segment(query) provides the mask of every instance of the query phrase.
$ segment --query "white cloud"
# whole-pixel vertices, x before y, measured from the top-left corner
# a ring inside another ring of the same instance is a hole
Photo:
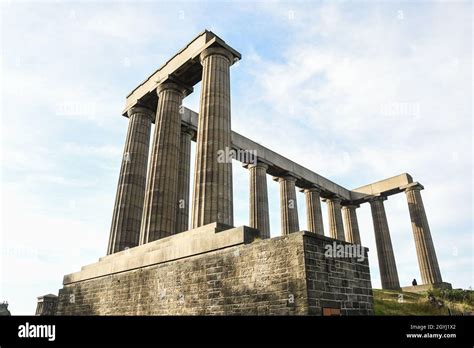
[[[85,145],[74,143],[66,143],[62,151],[66,154],[70,155],[87,156],[96,156],[115,159],[120,158],[122,153],[123,149],[117,146],[109,145],[97,146]]]
[[[472,116],[470,66],[472,61],[470,35],[471,16],[463,4],[435,4],[427,11],[421,13],[403,3],[404,19],[398,20],[398,10],[388,11],[386,7],[372,6],[359,17],[343,9],[345,5],[329,3],[314,11],[293,6],[296,18],[292,23],[297,34],[282,51],[281,60],[269,60],[258,54],[252,55],[253,90],[259,90],[258,97],[248,96],[252,105],[242,112],[237,111],[244,124],[251,123],[255,127],[243,129],[243,133],[305,166],[348,187],[354,187],[404,172],[409,172],[426,186],[423,196],[438,254],[446,280],[464,286],[472,285],[450,261],[451,255],[443,248],[445,240],[450,238],[454,227],[461,246],[472,247]],[[402,284],[406,284],[418,267],[404,197],[400,197],[403,205],[390,206],[388,213]],[[371,263],[374,274],[378,271],[370,214],[361,214],[361,226],[371,251]],[[285,7],[274,6],[266,9],[279,18],[286,12]],[[470,266],[464,262],[466,273],[472,266],[472,254]],[[376,276],[373,285],[381,286]]]

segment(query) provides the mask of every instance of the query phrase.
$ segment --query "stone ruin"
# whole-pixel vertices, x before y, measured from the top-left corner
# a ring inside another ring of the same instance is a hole
[[[382,287],[386,289],[401,289],[384,204],[389,196],[404,192],[407,199],[422,280],[422,287],[449,287],[449,283],[443,283],[421,195],[422,185],[406,173],[350,190],[231,130],[230,67],[241,58],[240,54],[212,32],[205,30],[127,95],[123,116],[129,118],[107,252],[98,262],[85,266],[78,272],[66,275],[58,299],[56,315],[224,315],[245,314],[268,315],[370,315],[374,313],[371,279],[366,248],[361,245],[356,209],[367,202],[371,207]],[[249,173],[250,200],[249,204],[250,220],[248,226],[234,227],[233,216],[232,160],[240,160]],[[267,180],[269,174],[280,186],[281,236],[270,238]],[[198,82],[202,81],[199,114],[182,106],[182,102]],[[297,212],[296,189],[305,193],[308,230],[301,230]],[[197,142],[192,197],[190,201],[190,150],[192,141]],[[326,202],[329,225],[327,237],[323,227],[321,201]],[[155,126],[149,157],[150,137],[152,122]],[[336,257],[331,252],[338,248],[345,251]],[[349,250],[359,250],[358,256]]]

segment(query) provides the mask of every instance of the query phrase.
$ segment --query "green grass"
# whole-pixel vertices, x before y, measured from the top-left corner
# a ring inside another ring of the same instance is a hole
[[[472,304],[468,301],[461,301],[444,297],[436,296],[435,297],[444,301],[445,306],[441,308],[438,308],[429,303],[427,293],[422,293],[418,294],[391,290],[384,290],[374,289],[373,292],[374,296],[375,314],[378,315],[401,315],[405,316],[414,315],[449,315],[448,308],[449,307],[453,313],[460,314],[464,312],[470,312],[474,311]],[[401,294],[403,297],[399,298]]]

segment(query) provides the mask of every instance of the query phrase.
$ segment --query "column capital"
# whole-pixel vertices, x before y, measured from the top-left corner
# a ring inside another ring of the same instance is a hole
[[[141,105],[136,105],[132,107],[127,111],[127,116],[130,118],[133,114],[138,113],[142,113],[147,115],[151,120],[153,122],[155,118],[155,112],[148,108],[148,107]]]
[[[424,186],[417,182],[413,183],[412,183],[401,188],[406,192],[413,191],[420,191],[424,189]]]
[[[257,163],[247,163],[243,164],[244,167],[248,167],[246,168],[249,169],[256,167],[260,168],[264,168],[266,171],[269,167],[270,166],[266,163],[261,161],[257,161]]]
[[[369,199],[369,203],[372,203],[378,201],[382,201],[382,202],[388,199],[386,198],[388,197],[381,195],[377,196],[375,196]]]
[[[358,204],[344,204],[346,205],[342,205],[342,209],[354,209],[354,210],[360,207],[360,205]]]
[[[342,198],[341,198],[337,196],[332,196],[334,197],[327,197],[322,199],[323,202],[332,201],[330,202],[340,203],[342,202]]]
[[[192,128],[187,125],[182,125],[181,128],[181,133],[183,133],[187,134],[191,136],[191,139],[194,139],[196,136],[197,131],[196,130]]]
[[[310,186],[312,187],[306,187],[300,188],[300,190],[299,191],[303,193],[311,192],[315,192],[320,193],[323,191],[320,187],[314,186]]]
[[[168,90],[172,90],[178,93],[182,94],[183,98],[193,92],[193,88],[185,85],[173,79],[167,79],[164,81],[159,83],[156,89],[157,96],[158,95],[163,91]]]
[[[201,64],[208,56],[213,55],[219,55],[224,57],[228,59],[230,65],[234,64],[234,58],[238,59],[238,57],[236,57],[235,58],[233,53],[227,49],[222,47],[210,47],[203,50],[200,55],[200,60]]]
[[[273,180],[277,182],[288,181],[296,182],[297,178],[289,174],[285,174],[287,175],[277,176],[279,177],[273,177]]]

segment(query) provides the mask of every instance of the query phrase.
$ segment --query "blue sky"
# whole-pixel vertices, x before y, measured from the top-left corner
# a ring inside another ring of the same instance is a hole
[[[1,1],[1,193],[0,300],[8,300],[13,314],[33,314],[38,295],[58,292],[63,276],[105,255],[127,121],[120,116],[127,93],[205,28],[213,31],[244,56],[231,70],[232,129],[350,189],[407,171],[426,187],[422,193],[444,281],[466,288],[473,285],[472,180],[472,6],[470,2],[397,2],[235,1],[177,2],[45,1],[29,2]],[[420,279],[405,195],[396,195],[385,202],[401,285],[408,285],[414,277]],[[234,166],[235,225],[248,224],[248,172],[235,162]],[[380,287],[370,208],[364,204],[358,211],[362,242],[369,249],[373,287]],[[272,237],[279,234],[278,184],[268,179]],[[199,84],[183,105],[198,111]],[[301,230],[306,227],[303,195],[297,193]]]

